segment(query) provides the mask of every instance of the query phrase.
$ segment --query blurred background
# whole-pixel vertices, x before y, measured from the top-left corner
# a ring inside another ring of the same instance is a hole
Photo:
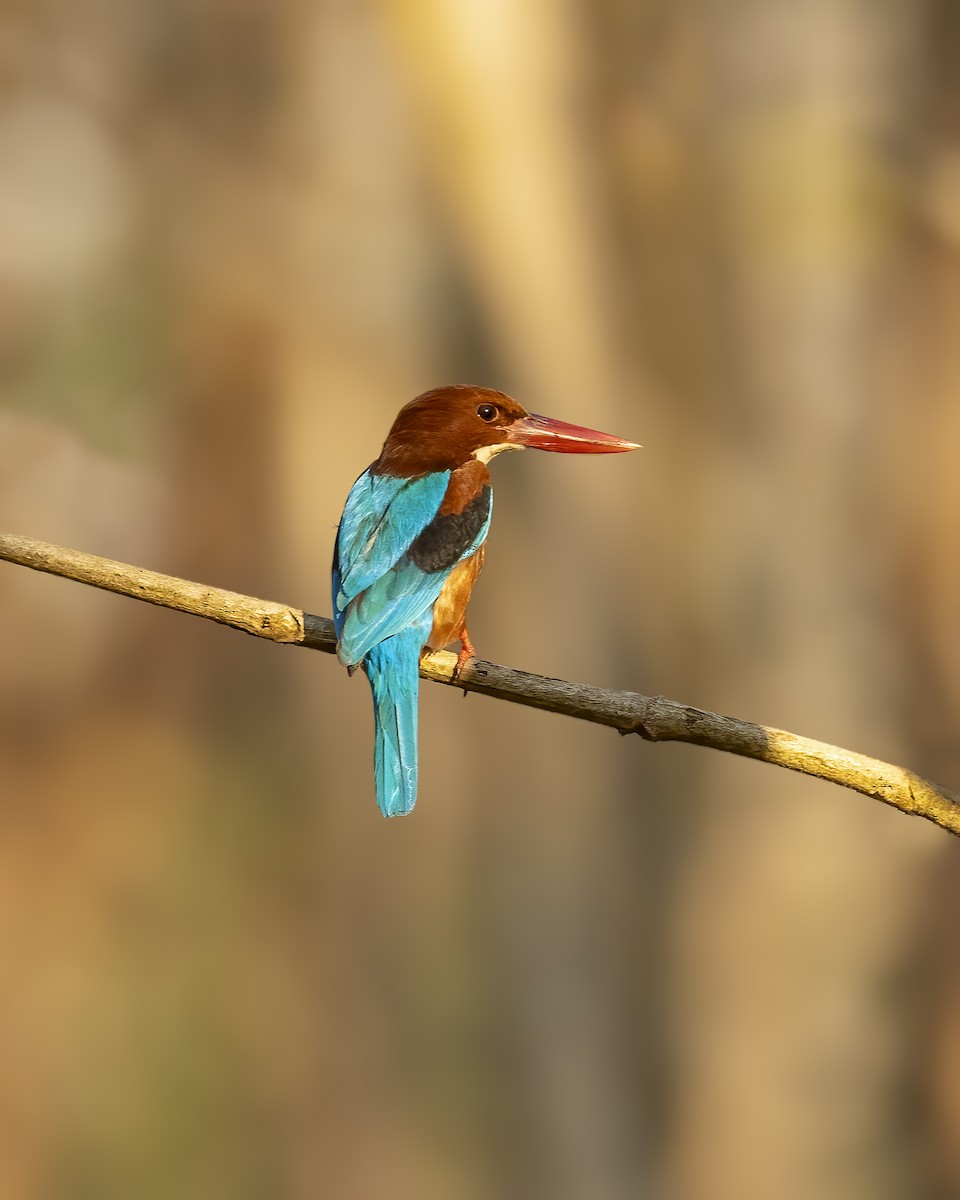
[[[7,0],[0,15],[0,528],[329,614],[328,570],[336,522],[351,481],[375,457],[397,408],[425,388],[460,380],[508,390],[531,409],[642,441],[637,455],[582,460],[530,454],[495,463],[496,517],[470,628],[482,656],[537,672],[675,698],[854,748],[960,786],[960,476],[960,10],[948,0],[526,0],[278,0]],[[960,1195],[960,848],[947,834],[831,786],[691,747],[660,745],[439,687],[421,695],[421,798],[413,818],[384,823],[373,802],[369,689],[334,662],[0,563],[0,1196],[19,1198],[669,1198],[673,1200],[937,1200]]]

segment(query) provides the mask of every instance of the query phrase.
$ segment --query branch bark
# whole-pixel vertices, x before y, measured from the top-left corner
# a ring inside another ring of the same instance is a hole
[[[920,816],[955,834],[960,834],[960,796],[901,767],[785,731],[701,710],[663,697],[616,691],[535,675],[476,658],[454,679],[455,654],[438,651],[421,662],[422,679],[612,727],[622,734],[637,734],[646,740],[687,742],[769,763],[847,787],[912,815]],[[0,533],[0,559],[213,621],[274,642],[336,653],[336,637],[332,621],[298,609],[166,575],[26,537]]]

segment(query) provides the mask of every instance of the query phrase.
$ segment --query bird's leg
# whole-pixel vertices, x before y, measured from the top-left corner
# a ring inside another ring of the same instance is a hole
[[[454,679],[458,678],[464,668],[469,660],[477,657],[476,651],[469,636],[465,622],[459,632],[459,638],[462,647],[458,655],[456,664],[453,674]]]

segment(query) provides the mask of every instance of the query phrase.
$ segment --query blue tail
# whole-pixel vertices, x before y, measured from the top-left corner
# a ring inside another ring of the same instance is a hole
[[[417,751],[417,720],[420,652],[424,635],[418,627],[397,634],[372,647],[365,656],[364,669],[370,682],[374,700],[375,744],[374,762],[377,802],[384,817],[404,815],[412,811],[416,802],[418,774]]]

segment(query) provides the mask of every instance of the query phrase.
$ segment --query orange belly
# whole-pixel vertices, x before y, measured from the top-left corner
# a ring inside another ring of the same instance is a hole
[[[433,608],[433,625],[427,645],[430,650],[439,650],[460,639],[465,628],[465,613],[471,593],[484,561],[485,549],[484,544],[468,559],[461,562],[452,570]]]

